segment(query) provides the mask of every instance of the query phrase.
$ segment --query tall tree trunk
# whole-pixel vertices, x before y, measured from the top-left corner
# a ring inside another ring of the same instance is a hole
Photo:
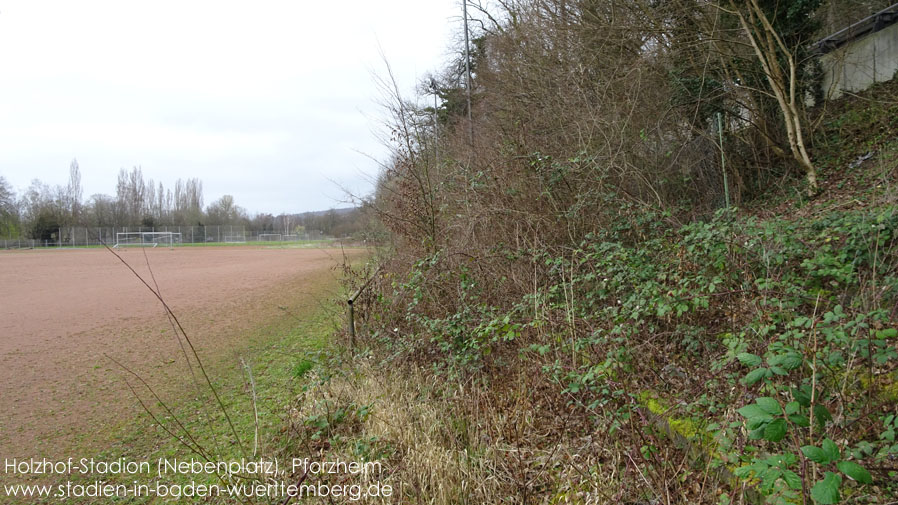
[[[790,150],[794,159],[801,165],[805,172],[809,196],[815,196],[819,191],[816,169],[807,151],[803,136],[803,129],[796,96],[797,78],[797,66],[793,54],[785,45],[756,0],[750,0],[738,6],[734,0],[729,0],[732,11],[738,18],[762,67],[764,73],[784,119]],[[778,58],[778,51],[784,56],[788,70],[788,77]]]

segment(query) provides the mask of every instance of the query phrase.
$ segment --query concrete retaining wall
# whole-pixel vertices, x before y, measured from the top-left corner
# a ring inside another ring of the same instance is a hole
[[[898,22],[890,26],[850,42],[820,57],[820,61],[824,70],[823,89],[825,96],[829,99],[839,98],[844,91],[855,92],[863,90],[877,82],[887,81],[895,77],[898,67]]]

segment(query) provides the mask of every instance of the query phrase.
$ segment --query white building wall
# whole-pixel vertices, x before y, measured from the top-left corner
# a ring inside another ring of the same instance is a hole
[[[855,92],[863,90],[875,83],[889,80],[895,77],[898,70],[898,22],[888,27],[848,43],[841,47],[820,57],[820,61],[824,71],[823,82],[823,90],[826,98],[839,98],[844,91]]]

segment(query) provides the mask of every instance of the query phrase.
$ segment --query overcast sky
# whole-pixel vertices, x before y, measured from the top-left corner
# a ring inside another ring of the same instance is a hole
[[[0,172],[20,195],[35,177],[53,185],[67,183],[70,160],[79,160],[85,199],[95,193],[114,194],[118,169],[141,166],[145,176],[172,188],[177,178],[199,177],[203,182],[206,205],[226,193],[251,212],[295,212],[345,206],[335,181],[361,193],[369,193],[378,165],[364,154],[383,159],[385,151],[374,134],[382,115],[373,74],[384,74],[381,50],[390,62],[401,85],[410,92],[423,74],[438,70],[450,56],[453,36],[461,22],[456,0],[230,1],[0,0]]]

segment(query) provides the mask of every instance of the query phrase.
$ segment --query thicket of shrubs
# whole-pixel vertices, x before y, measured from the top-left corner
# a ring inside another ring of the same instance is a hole
[[[821,94],[809,45],[839,2],[520,0],[476,9],[469,120],[463,62],[454,62],[437,81],[438,109],[393,94],[395,152],[370,204],[393,234],[371,288],[357,302],[360,341],[350,365],[318,384],[322,395],[297,413],[298,425],[339,409],[365,415],[326,422],[327,451],[382,458],[405,503],[887,503],[898,499],[898,207],[895,193],[898,85],[892,83],[840,103],[806,110],[804,97]],[[787,73],[792,60],[798,100],[790,113],[776,99],[774,64]],[[785,123],[796,120],[812,163],[806,164]],[[754,51],[752,37],[771,51]],[[819,173],[819,188],[806,176]]]

